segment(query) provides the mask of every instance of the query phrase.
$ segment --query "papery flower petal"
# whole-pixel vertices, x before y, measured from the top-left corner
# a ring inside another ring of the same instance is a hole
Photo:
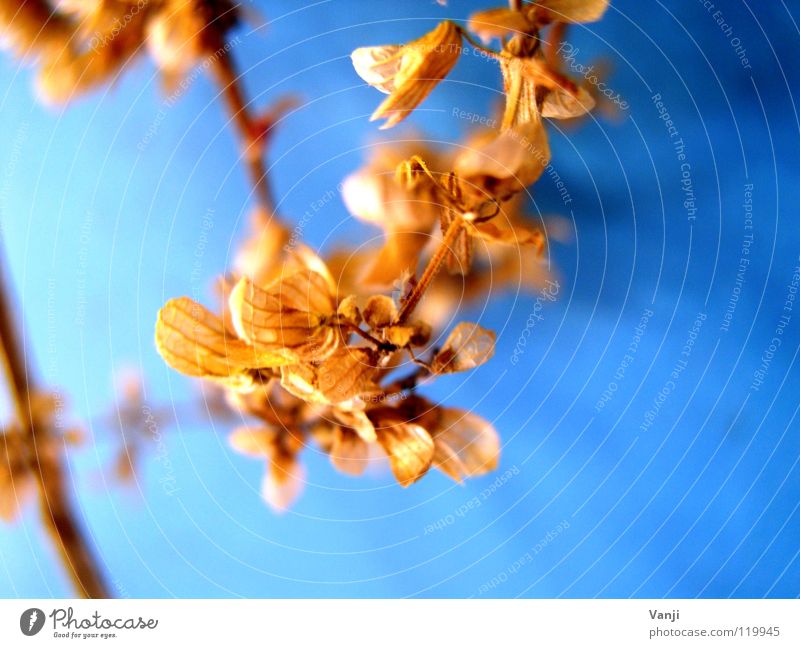
[[[555,88],[545,94],[540,109],[542,117],[558,119],[569,119],[581,116],[591,111],[595,106],[595,100],[587,90],[579,86],[574,91],[560,87]]]
[[[492,243],[497,243],[505,245],[533,245],[540,254],[544,251],[546,239],[543,231],[535,227],[510,221],[504,215],[499,215],[492,219],[484,222],[467,224],[473,235]]]
[[[365,411],[357,409],[353,410],[344,410],[338,407],[333,409],[333,417],[342,425],[353,430],[366,442],[372,442],[376,440],[376,435],[374,426]]]
[[[362,277],[363,282],[368,286],[383,287],[390,286],[407,272],[415,276],[420,254],[431,239],[430,235],[416,232],[393,232],[388,235],[384,246],[380,249]]]
[[[270,457],[274,451],[277,437],[277,432],[271,428],[265,427],[240,426],[230,433],[228,441],[232,448],[242,454],[253,457]]]
[[[351,59],[355,70],[364,81],[384,93],[389,94],[395,90],[395,77],[399,70],[402,59],[400,53],[402,45],[386,45],[371,47],[361,47],[352,52]]]
[[[397,422],[385,427],[376,427],[378,442],[384,450],[389,458],[390,466],[395,477],[402,486],[406,487],[415,482],[427,472],[433,460],[434,452],[434,443],[429,433],[423,427],[411,423]]]
[[[291,357],[311,360],[327,357],[338,345],[338,333],[332,328],[324,325],[326,317],[333,313],[334,303],[332,298],[327,292],[327,283],[324,278],[312,271],[298,273],[280,281],[279,285],[267,290],[258,287],[247,277],[241,278],[229,295],[229,303],[233,325],[239,337],[252,345],[272,348]]]
[[[470,370],[485,363],[493,356],[496,337],[494,333],[474,323],[462,322],[455,327],[448,337],[443,347],[433,359],[432,366],[434,373],[443,374]]]
[[[529,32],[533,26],[522,12],[506,8],[497,8],[474,13],[469,17],[468,29],[485,42],[489,42],[492,38],[501,39],[510,35]]]
[[[551,21],[574,23],[585,23],[597,21],[603,16],[610,4],[609,0],[536,0],[535,6],[538,12],[544,10]]]
[[[537,180],[549,163],[550,152],[545,131],[541,121],[523,123],[512,129],[504,131],[497,137],[480,148],[470,150],[458,156],[455,162],[456,173],[470,184],[480,188],[484,188],[487,193],[502,198],[522,190]]]
[[[391,298],[385,295],[373,295],[368,298],[363,311],[364,320],[371,329],[379,329],[390,325],[395,319],[398,313],[396,304]]]
[[[252,386],[253,380],[248,369],[275,367],[292,361],[292,355],[278,349],[257,349],[246,344],[225,330],[222,320],[201,305],[186,297],[170,300],[159,312],[156,328],[156,342],[157,350],[169,365],[184,374],[218,380],[235,389],[246,389]]]
[[[293,455],[277,453],[269,463],[269,468],[263,479],[262,486],[262,497],[273,510],[279,513],[284,512],[297,500],[305,485],[305,472],[302,466]]]
[[[391,48],[381,48],[359,53],[354,62],[361,75],[370,69],[368,63],[370,58],[380,57],[372,69],[378,70],[375,79],[379,88],[385,92],[390,88],[390,94],[371,116],[372,121],[383,118],[387,120],[380,129],[390,128],[401,121],[422,102],[433,89],[450,71],[455,64],[461,52],[461,34],[457,26],[449,21],[443,21],[433,30],[422,37],[395,50]],[[400,64],[395,67],[394,60],[400,58]]]
[[[377,371],[378,355],[372,349],[362,348],[345,347],[339,349],[319,365],[317,383],[318,389],[330,403],[340,403],[363,396],[381,392],[373,380]]]
[[[334,439],[329,453],[330,459],[335,468],[346,474],[356,476],[363,474],[370,460],[369,446],[360,435],[349,429],[337,426],[334,432]]]
[[[482,418],[468,411],[450,408],[440,408],[440,417],[436,429],[432,432],[435,448],[433,463],[436,467],[456,481],[484,474],[496,468],[499,460],[500,448],[499,436],[493,426]]]

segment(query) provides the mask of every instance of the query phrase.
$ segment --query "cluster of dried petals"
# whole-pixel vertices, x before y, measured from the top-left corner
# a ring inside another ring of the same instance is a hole
[[[239,278],[229,294],[225,315],[218,316],[187,297],[170,300],[160,311],[156,327],[156,345],[163,358],[176,370],[224,385],[235,408],[258,422],[236,430],[230,442],[240,451],[263,458],[268,466],[261,493],[274,509],[284,510],[299,494],[304,476],[297,455],[313,437],[330,455],[334,466],[350,474],[363,472],[355,457],[369,458],[378,447],[387,455],[398,482],[407,486],[434,466],[460,478],[490,468],[497,462],[498,442],[492,426],[478,417],[431,406],[409,410],[410,395],[420,377],[470,370],[486,361],[493,353],[494,335],[475,324],[458,325],[441,349],[429,349],[430,326],[410,318],[401,321],[397,303],[386,295],[338,297],[335,285],[325,263],[314,255],[290,256],[278,278],[263,286],[247,275]],[[472,435],[480,444],[456,443],[450,436]],[[395,377],[409,366],[413,369],[411,376]],[[487,456],[486,447],[495,447],[493,458]],[[481,461],[471,455],[480,448]],[[418,359],[429,352],[428,362]]]
[[[469,371],[488,361],[494,353],[495,334],[476,323],[461,322],[439,343],[430,343],[442,323],[457,311],[455,280],[465,296],[474,296],[490,289],[495,277],[486,278],[488,264],[496,265],[501,282],[544,283],[547,274],[533,264],[545,250],[543,227],[529,223],[521,214],[522,196],[549,164],[550,154],[543,118],[570,118],[592,109],[591,96],[562,73],[560,63],[541,36],[545,28],[557,33],[567,23],[598,20],[609,3],[592,0],[540,0],[521,4],[521,9],[497,9],[473,15],[468,28],[483,39],[500,39],[500,51],[484,50],[500,64],[507,99],[500,129],[478,132],[457,151],[444,153],[411,141],[378,147],[370,163],[345,181],[342,194],[348,208],[359,220],[382,227],[386,239],[380,251],[342,250],[324,262],[281,226],[263,215],[254,236],[244,243],[233,275],[225,281],[223,312],[219,316],[186,297],[169,301],[160,312],[155,339],[161,356],[175,369],[222,385],[234,409],[253,421],[231,434],[233,448],[266,462],[262,495],[275,509],[284,510],[297,498],[305,479],[299,453],[312,441],[330,456],[332,464],[345,474],[360,475],[379,452],[387,456],[396,480],[407,487],[435,467],[456,480],[488,472],[497,465],[501,445],[493,426],[473,413],[431,403],[416,392],[420,383],[448,374]],[[430,32],[409,44],[358,48],[351,57],[356,70],[363,79],[388,96],[371,117],[387,119],[383,127],[392,127],[409,115],[456,64],[465,38],[476,44],[466,30],[446,20]]]
[[[143,51],[149,51],[163,72],[165,84],[168,88],[205,57],[214,57],[225,46],[227,35],[240,21],[240,11],[232,0],[66,0],[56,4],[43,0],[5,0],[0,5],[0,27],[7,41],[21,57],[33,52],[41,60],[40,91],[46,99],[59,102],[68,100],[85,91],[112,81]]]

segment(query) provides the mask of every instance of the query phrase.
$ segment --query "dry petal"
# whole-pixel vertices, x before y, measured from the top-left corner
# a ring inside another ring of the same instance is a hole
[[[340,318],[357,327],[362,321],[362,315],[358,306],[358,298],[354,295],[349,295],[341,301],[338,307],[337,312]]]
[[[444,346],[434,358],[432,364],[434,373],[443,374],[470,370],[481,365],[490,359],[494,353],[496,334],[474,323],[461,322],[450,334]]]
[[[257,349],[246,344],[225,330],[222,320],[201,305],[186,297],[170,300],[159,312],[156,328],[156,343],[158,351],[170,366],[187,375],[218,380],[235,389],[246,389],[252,387],[253,381],[249,369],[276,367],[293,361],[290,353],[277,349]]]
[[[345,347],[336,351],[320,365],[318,371],[317,386],[321,394],[331,403],[341,403],[355,398],[380,392],[379,388],[374,384],[373,380],[377,371],[377,362],[378,356],[372,349]]]
[[[390,94],[371,116],[371,121],[386,117],[386,122],[381,128],[388,128],[395,125],[407,116],[451,70],[461,53],[461,34],[458,27],[450,21],[443,21],[432,31],[420,38],[402,47],[390,46],[363,48],[355,51],[352,58],[356,70],[365,81]]]
[[[350,55],[354,68],[360,77],[370,85],[388,95],[395,90],[395,77],[399,70],[402,59],[399,53],[403,47],[399,45],[385,45],[387,46],[364,47],[357,49]]]
[[[387,427],[376,428],[379,443],[389,457],[391,469],[397,480],[402,486],[406,487],[413,483],[425,474],[431,465],[434,455],[434,443],[430,435],[423,427],[412,423],[396,422]]]
[[[484,189],[488,194],[503,198],[522,190],[537,180],[549,163],[550,153],[544,126],[540,121],[528,122],[503,132],[484,146],[463,153],[455,161],[456,173],[471,184]]]
[[[432,432],[435,448],[433,463],[436,467],[456,481],[460,481],[464,478],[482,475],[496,468],[499,460],[500,447],[499,438],[495,429],[490,423],[475,414],[459,409],[441,408],[439,421],[436,430]]]
[[[265,427],[257,427],[241,426],[233,431],[229,436],[228,441],[231,447],[242,454],[253,457],[270,457],[274,449],[277,436],[276,430]]]
[[[376,435],[374,427],[371,421],[365,412],[357,409],[351,410],[344,410],[340,408],[333,409],[333,415],[336,420],[344,426],[354,430],[365,442],[372,442],[376,440]]]
[[[394,321],[397,316],[397,308],[395,303],[390,297],[383,295],[373,295],[368,298],[363,312],[364,318],[368,326],[372,329],[380,329],[390,325]]]
[[[585,23],[597,21],[603,16],[610,4],[609,0],[536,0],[537,14],[543,11],[551,21],[574,23]]]
[[[329,453],[331,462],[337,469],[346,474],[356,476],[363,474],[369,462],[369,447],[362,437],[350,429],[339,426],[334,429],[334,439]]]
[[[468,224],[472,234],[489,242],[515,246],[522,245],[529,245],[534,247],[540,255],[543,252],[546,240],[544,232],[540,229],[527,225],[510,221],[503,215],[499,215],[492,219],[481,223]]]
[[[545,94],[541,107],[542,117],[560,119],[569,119],[581,116],[591,111],[595,106],[595,100],[587,90],[578,86],[574,90],[558,87]]]
[[[474,33],[485,42],[489,42],[493,38],[502,39],[509,35],[529,32],[532,26],[525,16],[521,12],[507,8],[497,8],[474,13],[469,17],[468,29]]]
[[[327,291],[327,280],[316,272],[309,270],[291,275],[266,290],[258,287],[248,278],[242,278],[232,290],[229,301],[233,324],[239,336],[251,345],[268,348],[292,350],[290,355],[308,360],[324,358],[337,347],[339,339],[338,332],[324,323],[334,309],[333,299]]]
[[[376,255],[362,279],[366,285],[380,287],[390,286],[406,273],[411,276],[415,275],[420,255],[431,239],[430,235],[417,232],[392,232],[387,237],[386,242]]]
[[[286,453],[277,453],[269,463],[269,468],[262,481],[262,497],[272,509],[278,512],[285,512],[297,499],[305,486],[305,471],[294,455]]]

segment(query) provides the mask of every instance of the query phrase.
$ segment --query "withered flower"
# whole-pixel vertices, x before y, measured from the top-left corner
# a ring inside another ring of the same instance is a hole
[[[355,70],[368,84],[389,95],[370,117],[372,121],[382,118],[387,118],[381,129],[390,128],[404,119],[422,102],[433,89],[452,69],[461,53],[462,45],[460,28],[450,21],[443,21],[433,30],[420,38],[405,45],[392,45],[357,48],[351,56]]]
[[[608,7],[608,0],[539,0],[522,5],[520,10],[500,8],[475,13],[470,17],[469,28],[484,40],[501,39],[504,47],[496,56],[502,72],[506,97],[506,107],[502,123],[502,129],[513,128],[525,123],[538,121],[540,117],[567,119],[586,114],[594,107],[594,100],[589,92],[562,73],[548,57],[542,45],[541,29],[552,24],[556,34],[562,34],[565,23],[584,23],[598,20]]]

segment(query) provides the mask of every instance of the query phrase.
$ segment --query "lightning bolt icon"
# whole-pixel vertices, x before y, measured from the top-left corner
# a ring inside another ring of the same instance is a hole
[[[30,631],[33,627],[37,619],[38,615],[37,611],[33,610],[31,613],[29,621],[29,629]]]

